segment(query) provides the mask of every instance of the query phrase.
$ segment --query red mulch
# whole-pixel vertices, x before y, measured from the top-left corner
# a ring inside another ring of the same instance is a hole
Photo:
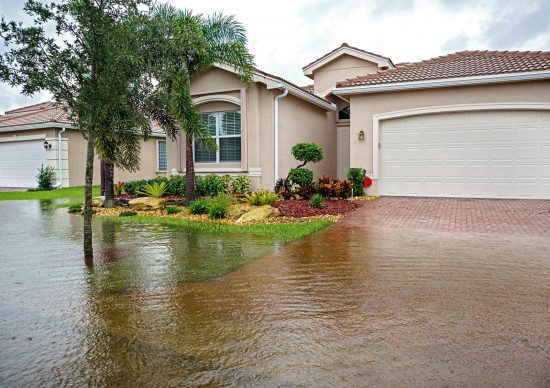
[[[358,201],[341,200],[326,200],[324,208],[315,208],[310,206],[308,200],[293,200],[279,201],[275,202],[273,206],[277,208],[282,216],[293,217],[297,218],[321,215],[335,215],[347,213],[353,211],[364,204]]]
[[[127,200],[133,199],[139,197],[138,195],[124,194],[119,195],[115,196],[116,199],[129,199]],[[184,197],[180,195],[170,194],[163,196],[164,199],[184,199]]]

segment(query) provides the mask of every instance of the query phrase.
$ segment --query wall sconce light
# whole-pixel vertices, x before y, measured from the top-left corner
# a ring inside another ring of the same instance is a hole
[[[360,130],[358,136],[358,140],[360,141],[364,141],[365,139],[365,135],[363,130]]]
[[[43,144],[43,145],[46,150],[50,150],[51,148],[51,143],[50,145],[46,139]]]

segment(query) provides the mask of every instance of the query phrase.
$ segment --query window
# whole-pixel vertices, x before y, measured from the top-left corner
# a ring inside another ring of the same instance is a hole
[[[341,120],[349,120],[350,118],[350,107],[349,105],[340,109],[338,113],[338,119]]]
[[[195,161],[202,163],[241,162],[241,116],[239,111],[226,111],[224,112],[215,112],[202,114],[202,120],[208,128],[211,136],[215,138],[218,146],[218,151],[211,152],[207,150],[199,144],[195,144]]]
[[[167,171],[167,150],[166,141],[159,141],[161,140],[157,141],[157,162],[158,171]]]

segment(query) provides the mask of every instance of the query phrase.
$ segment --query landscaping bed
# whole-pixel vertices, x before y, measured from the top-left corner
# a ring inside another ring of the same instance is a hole
[[[343,199],[327,200],[322,208],[317,208],[310,206],[309,201],[301,199],[303,200],[293,200],[279,201],[275,202],[273,206],[277,208],[283,217],[299,218],[326,215],[340,215],[351,212],[361,206],[362,206],[362,202]]]

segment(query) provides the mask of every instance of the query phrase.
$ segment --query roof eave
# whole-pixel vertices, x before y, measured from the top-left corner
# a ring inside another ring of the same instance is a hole
[[[332,90],[332,94],[339,95],[366,94],[396,91],[434,88],[487,84],[513,82],[530,81],[546,79],[550,79],[550,69],[544,71],[513,73],[506,73],[476,76],[439,79],[416,81],[400,82],[342,87],[338,87]]]
[[[40,129],[61,128],[72,129],[76,129],[76,127],[68,123],[52,122],[48,122],[44,123],[32,124],[19,125],[0,127],[0,132],[10,132],[26,130]]]

